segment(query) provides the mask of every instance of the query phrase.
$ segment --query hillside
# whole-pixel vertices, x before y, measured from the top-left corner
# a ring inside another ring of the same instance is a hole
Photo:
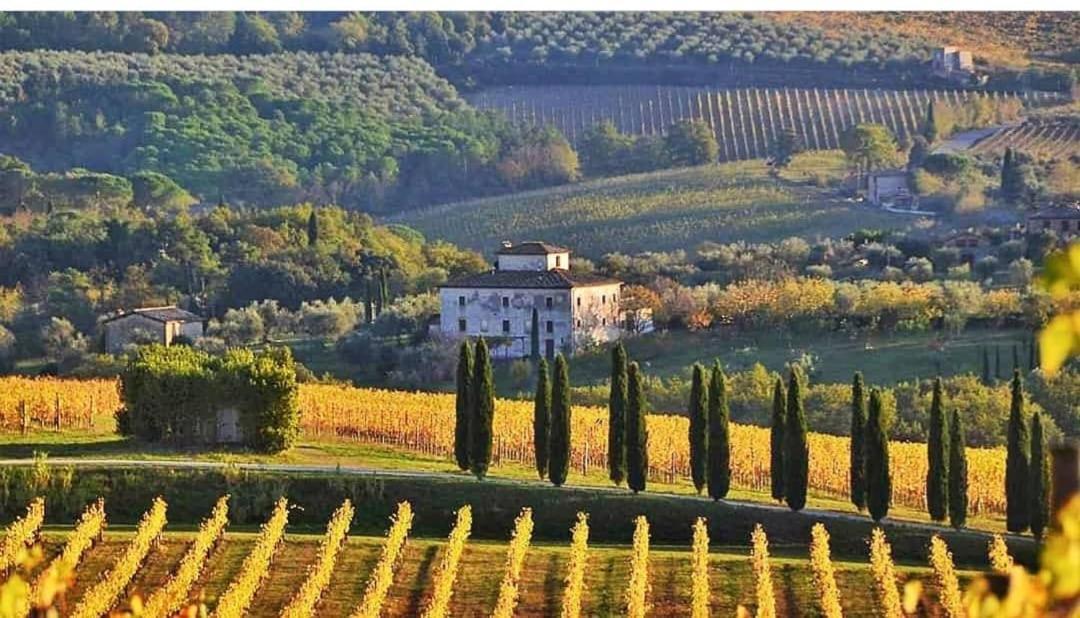
[[[915,219],[897,217],[848,200],[809,181],[826,182],[844,175],[841,155],[834,153],[800,157],[779,182],[769,177],[764,162],[759,160],[635,175],[586,182],[569,186],[451,204],[395,216],[391,220],[412,226],[430,238],[440,238],[462,246],[489,252],[508,234],[517,239],[547,239],[572,247],[578,255],[594,258],[613,252],[627,253],[689,249],[704,241],[727,242],[738,240],[761,243],[796,235],[809,238],[842,236],[861,228],[906,228]]]

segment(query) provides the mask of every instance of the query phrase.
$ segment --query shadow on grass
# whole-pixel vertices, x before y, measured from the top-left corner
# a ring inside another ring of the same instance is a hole
[[[231,449],[220,447],[211,450],[207,448],[175,446],[158,443],[150,443],[123,436],[105,436],[101,439],[89,441],[74,439],[65,442],[62,436],[56,435],[55,441],[30,438],[25,442],[13,442],[0,444],[0,459],[31,459],[38,453],[57,458],[129,458],[135,456],[142,458],[172,457],[185,458],[195,455],[244,455],[253,453],[244,449]]]
[[[426,548],[422,559],[419,565],[409,598],[407,615],[412,616],[419,616],[422,609],[422,604],[427,598],[427,592],[431,583],[432,577],[432,566],[438,553],[439,546],[433,544]]]

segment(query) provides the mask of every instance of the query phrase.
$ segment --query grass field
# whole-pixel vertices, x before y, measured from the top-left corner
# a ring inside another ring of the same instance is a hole
[[[472,540],[467,544],[459,569],[449,613],[454,616],[487,616],[494,606],[504,568],[507,544],[498,542]],[[534,543],[529,549],[524,564],[517,616],[551,616],[559,613],[569,548],[561,544]],[[345,616],[359,604],[368,576],[378,559],[382,538],[351,535],[339,556],[336,569],[315,613],[321,616]],[[275,617],[306,576],[308,564],[316,557],[318,537],[314,535],[287,535],[247,615],[254,618]],[[416,616],[423,607],[444,543],[434,539],[410,539],[396,573],[382,616]],[[629,572],[629,548],[621,546],[590,546],[582,615],[607,616],[624,615],[624,593]],[[652,546],[649,558],[651,615],[688,614],[691,566],[689,547]],[[733,615],[738,604],[754,608],[754,585],[746,550],[739,548],[712,547],[709,573],[713,615]],[[805,547],[771,546],[774,587],[779,615],[815,615],[815,592]],[[254,534],[230,532],[212,553],[190,599],[203,600],[211,611],[254,542]],[[144,593],[162,585],[193,538],[192,533],[168,533],[163,536],[128,589]],[[834,562],[846,616],[874,616],[873,581],[866,562]],[[75,587],[66,600],[72,604],[109,568],[132,535],[127,531],[109,531],[103,541],[90,550],[77,571]],[[937,596],[925,563],[897,565],[903,579],[918,577],[928,585],[931,600]],[[55,554],[67,535],[53,529],[44,534],[48,553]],[[966,580],[972,572],[960,573]]]
[[[640,174],[452,204],[410,212],[393,217],[393,221],[414,227],[425,235],[491,253],[500,239],[540,239],[572,247],[575,254],[596,259],[609,252],[634,253],[644,251],[691,250],[703,241],[728,242],[739,240],[750,242],[775,241],[792,235],[811,238],[843,236],[859,228],[901,229],[913,225],[914,219],[890,215],[864,204],[849,202],[833,190],[819,186],[846,175],[842,154],[831,152],[802,156],[777,180],[770,177],[764,161],[758,160]]]

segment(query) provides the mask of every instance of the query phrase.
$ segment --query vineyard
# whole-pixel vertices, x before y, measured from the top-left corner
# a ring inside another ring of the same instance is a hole
[[[453,454],[454,395],[364,389],[326,385],[302,385],[300,393],[303,431],[307,440],[340,440],[379,445],[451,459]],[[684,416],[653,414],[648,419],[650,479],[668,483],[686,483],[689,476],[688,421]],[[498,399],[494,423],[493,466],[506,462],[533,466],[532,402]],[[731,431],[732,484],[734,488],[767,492],[770,485],[769,436],[768,428],[732,424]],[[62,387],[70,404],[61,406],[61,418],[84,419],[76,407],[108,390],[113,383],[101,381],[85,382],[4,378],[0,383],[8,399],[0,410],[4,428],[17,429],[23,424],[17,411],[19,396],[32,397],[36,391]],[[848,438],[814,433],[809,436],[810,459],[809,488],[816,494],[844,499],[848,494]],[[980,480],[969,485],[969,508],[971,515],[1001,515],[1005,509],[1004,484],[1005,462],[1004,449],[969,448],[968,465],[972,477]],[[575,406],[572,421],[571,466],[583,473],[604,467],[607,453],[607,410],[595,407]],[[926,446],[918,443],[893,442],[892,449],[893,504],[920,510],[925,507]],[[48,427],[55,411],[45,408],[43,418],[31,418],[31,423]],[[109,413],[102,406],[98,413]]]
[[[979,141],[971,148],[972,152],[979,154],[1002,154],[1006,147],[1043,159],[1064,159],[1080,155],[1080,121],[1074,118],[1054,118],[1045,120],[1033,120],[1017,125],[1006,127]]]
[[[491,251],[491,238],[501,238],[511,225],[519,238],[549,238],[579,249],[578,254],[597,259],[605,254],[690,249],[703,242],[775,242],[787,237],[841,237],[863,227],[897,229],[911,222],[862,205],[845,201],[828,190],[814,186],[843,178],[846,173],[841,153],[831,151],[799,155],[782,177],[795,183],[779,183],[769,178],[767,166],[761,160],[724,163],[716,166],[672,170],[591,181],[568,186],[449,204],[407,213],[393,219],[421,231],[427,238],[437,238],[482,251]]]
[[[924,580],[928,610],[956,602],[958,575],[945,542],[936,536],[925,560],[934,568],[896,569],[883,531],[876,529],[862,561],[833,563],[829,555],[829,534],[822,524],[814,526],[810,550],[783,550],[780,557],[771,557],[767,531],[758,524],[752,536],[750,564],[742,551],[710,549],[709,522],[702,517],[693,522],[693,546],[650,548],[648,519],[637,516],[632,546],[589,547],[589,515],[582,513],[567,535],[570,545],[530,545],[532,510],[523,508],[506,542],[470,542],[471,507],[462,505],[445,541],[411,538],[412,510],[408,502],[400,503],[383,538],[347,536],[355,514],[348,499],[329,519],[324,535],[287,535],[289,510],[297,507],[280,498],[257,534],[228,532],[229,496],[222,496],[196,532],[166,532],[168,505],[158,497],[133,532],[105,532],[106,510],[100,502],[91,505],[70,533],[42,531],[40,515],[45,506],[39,499],[28,507],[26,516],[7,526],[1,558],[20,564],[12,573],[27,583],[26,591],[35,607],[46,605],[59,584],[59,605],[66,615],[97,615],[126,608],[137,598],[144,616],[168,616],[185,607],[203,605],[210,616],[428,616],[492,615],[497,616],[663,615],[666,611],[697,616],[734,615],[738,605],[756,610],[759,616],[790,615],[798,608],[819,607],[825,615],[870,615],[874,609],[882,616],[898,602],[900,582],[914,576]],[[24,549],[37,545],[45,550],[38,564],[18,560]],[[998,536],[988,546],[983,563],[996,551],[1009,560],[1008,549]],[[65,591],[61,573],[74,573]],[[15,615],[28,615],[26,606],[15,609]]]
[[[881,123],[903,140],[919,132],[930,101],[959,106],[979,97],[993,103],[1016,99],[1026,106],[1038,106],[1062,100],[1058,94],[1039,92],[1012,94],[949,90],[900,90],[768,88],[722,89],[699,87],[627,86],[549,86],[541,87],[504,87],[484,90],[468,98],[475,107],[503,112],[513,123],[556,127],[575,145],[591,127],[607,119],[625,134],[663,136],[671,124],[688,119],[704,121],[712,128],[720,148],[721,161],[767,158],[778,135],[785,127],[794,127],[807,150],[839,149],[841,135],[852,124]]]

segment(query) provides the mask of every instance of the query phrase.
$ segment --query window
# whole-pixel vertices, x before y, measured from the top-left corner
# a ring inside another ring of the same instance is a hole
[[[546,308],[550,309],[553,308],[554,301],[553,297],[549,296],[545,298]]]
[[[510,301],[509,297],[504,296],[503,298],[502,296],[502,307],[504,308],[508,308],[510,303]]]
[[[458,305],[462,307],[466,305],[466,297],[462,295],[458,297]]]
[[[579,295],[576,300],[576,306],[580,308],[582,304],[582,299]]]
[[[481,332],[487,332],[488,330],[488,323],[487,319],[482,319],[481,322],[480,328]]]
[[[579,318],[578,320],[577,318],[576,323],[577,328],[581,328],[582,324],[582,322]]]
[[[555,264],[556,268],[561,268],[561,256],[556,254],[555,259]]]
[[[602,295],[602,304],[606,304],[607,300],[607,296],[606,295]]]
[[[461,332],[466,332],[467,328],[467,323],[466,319],[459,319],[458,322],[458,331]]]
[[[548,320],[550,321],[546,321],[546,332],[549,333],[553,333],[553,321]]]
[[[502,331],[505,335],[506,334],[510,333],[510,321],[508,320],[503,320],[502,323]]]
[[[605,326],[605,328],[607,324],[606,322],[606,318],[602,318],[602,326]]]

